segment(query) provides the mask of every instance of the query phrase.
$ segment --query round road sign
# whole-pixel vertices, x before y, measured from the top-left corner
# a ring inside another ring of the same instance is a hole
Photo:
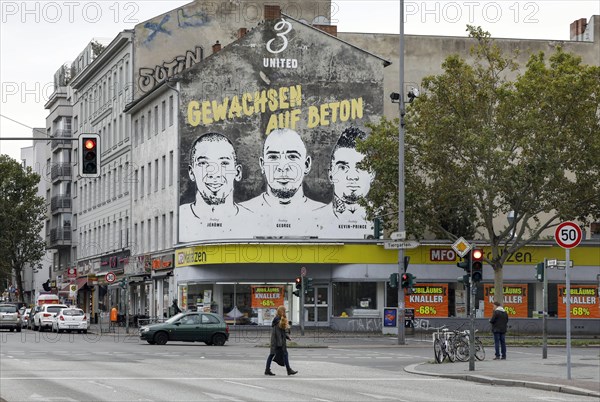
[[[108,272],[105,276],[105,278],[108,283],[111,283],[115,282],[116,278],[116,275],[112,272]]]
[[[555,240],[558,245],[563,248],[567,249],[574,248],[581,242],[582,238],[582,230],[577,224],[573,222],[568,221],[562,223],[556,228],[555,233]]]

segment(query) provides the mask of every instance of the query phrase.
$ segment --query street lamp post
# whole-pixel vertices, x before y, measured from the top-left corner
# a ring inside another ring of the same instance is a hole
[[[401,234],[405,232],[405,216],[404,211],[405,207],[404,188],[405,185],[404,180],[404,118],[405,114],[404,91],[404,0],[400,0],[400,23],[399,46],[399,104],[400,120],[399,124],[398,167],[398,230]],[[405,311],[404,290],[402,286],[398,286],[398,345],[405,345]],[[399,278],[403,272],[404,251],[401,247],[398,251],[398,266]]]

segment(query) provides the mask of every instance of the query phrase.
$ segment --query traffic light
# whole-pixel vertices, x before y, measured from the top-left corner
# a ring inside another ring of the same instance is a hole
[[[483,250],[479,249],[474,249],[471,253],[471,269],[473,281],[475,283],[481,282],[483,277],[483,259],[484,255]]]
[[[374,224],[374,238],[377,239],[383,239],[384,235],[383,228],[383,224],[380,218],[375,218],[373,222]]]
[[[125,289],[127,285],[127,280],[126,278],[122,278],[119,285],[122,289]]]
[[[42,284],[43,289],[46,291],[51,291],[50,280],[49,278],[47,281]]]
[[[296,289],[293,293],[295,296],[300,297],[301,288],[302,284],[302,278],[300,277],[296,277],[295,280],[295,289]]]
[[[390,276],[389,280],[390,284],[390,288],[397,288],[398,284],[399,274],[397,273],[392,273]]]
[[[80,155],[79,160],[79,173],[82,178],[94,178],[99,177],[100,171],[99,135],[95,134],[83,134],[79,136],[79,151]]]
[[[466,271],[464,272],[470,273],[471,271],[471,251],[470,251],[463,257],[462,258],[462,262],[457,263],[456,265],[460,268],[461,268]]]
[[[307,294],[313,292],[313,278],[309,277],[304,277],[305,283],[305,293]]]
[[[544,261],[536,265],[536,277],[537,281],[542,282],[544,281],[545,267]]]

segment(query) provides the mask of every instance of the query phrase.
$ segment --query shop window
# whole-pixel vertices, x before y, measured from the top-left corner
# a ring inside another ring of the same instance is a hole
[[[374,310],[378,309],[377,302],[377,283],[373,282],[335,282],[333,285],[333,313],[335,317],[346,316],[352,317],[355,311],[364,310]]]

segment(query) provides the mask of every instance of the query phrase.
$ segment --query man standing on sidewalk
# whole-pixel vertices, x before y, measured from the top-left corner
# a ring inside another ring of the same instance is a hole
[[[495,308],[492,316],[489,321],[492,325],[492,331],[494,336],[495,352],[495,356],[494,361],[499,359],[506,360],[506,351],[505,334],[507,330],[508,316],[507,312],[503,308],[501,303],[497,301],[494,301]]]

